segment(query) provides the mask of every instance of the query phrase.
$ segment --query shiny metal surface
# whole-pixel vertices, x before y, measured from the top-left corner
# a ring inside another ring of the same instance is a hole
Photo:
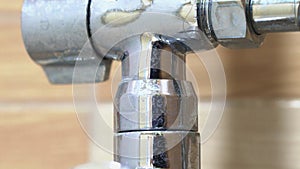
[[[63,0],[59,1],[31,0],[25,0],[23,5],[22,14],[22,32],[25,46],[32,59],[43,67],[51,83],[62,84],[71,84],[76,61],[80,65],[79,69],[87,74],[95,72],[90,69],[92,63],[99,62],[99,56],[93,53],[88,56],[83,56],[79,57],[81,50],[88,41],[88,35],[86,29],[86,11],[88,0]],[[108,77],[111,61],[106,60],[100,63],[95,82],[105,81]],[[86,81],[89,79],[82,75],[81,79],[77,79],[77,83],[82,83],[87,82],[92,83],[92,81]]]
[[[211,12],[210,5],[208,5],[212,2],[206,0],[202,0],[198,2],[198,10],[197,8],[198,15],[197,20],[198,18],[198,25],[199,29],[203,31],[208,38],[213,44],[215,46],[219,45],[218,44],[216,36],[210,22],[211,22]]]
[[[197,98],[191,83],[186,81],[186,73],[185,58],[187,53],[211,49],[219,44],[231,48],[248,48],[261,46],[265,33],[274,32],[299,30],[298,1],[218,0],[174,0],[170,1],[162,0],[63,0],[59,1],[39,0],[25,0],[22,15],[22,29],[25,45],[32,59],[44,68],[48,77],[51,82],[60,84],[101,82],[107,80],[112,60],[122,61],[122,80],[115,98],[114,106],[115,110],[115,159],[122,166],[135,169],[149,168],[200,169],[200,141],[198,132]],[[75,65],[80,67],[77,81],[73,81],[73,74]],[[103,59],[96,71],[90,69]],[[81,55],[83,48],[88,48],[88,53]],[[90,73],[94,78],[90,79]]]
[[[248,1],[240,0],[200,0],[200,6],[198,10],[199,22],[199,28],[204,31],[209,38],[212,42],[216,42],[226,47],[231,48],[255,48],[260,46],[263,42],[264,36],[256,34],[253,29],[248,15]]]
[[[199,158],[200,160],[200,141],[199,134],[194,132],[186,132],[154,131],[151,132],[141,132],[119,133],[115,135],[115,159],[120,162],[122,167],[126,168],[135,169],[158,169],[162,168],[179,169],[201,169]]]
[[[134,47],[135,51],[129,50],[128,54],[122,59],[122,81],[119,86],[114,102],[114,107],[115,145],[114,149],[115,161],[119,162],[123,168],[171,168],[177,169],[200,168],[200,143],[198,131],[198,102],[195,92],[191,83],[186,81],[185,55],[188,50],[184,44],[180,44],[176,39],[169,37],[151,33],[144,33],[139,36],[127,39],[115,46],[121,46],[130,42],[140,42]]]
[[[194,50],[209,49],[213,48],[202,32],[198,28],[197,23],[196,0],[176,0],[171,3],[163,0],[159,0],[155,1],[151,0],[122,0],[116,1],[106,0],[100,1],[76,0],[49,1],[43,0],[37,1],[25,0],[22,12],[22,31],[25,44],[28,52],[32,59],[43,67],[50,81],[55,84],[71,84],[74,70],[75,62],[82,67],[77,68],[88,74],[93,74],[94,72],[88,68],[90,64],[97,63],[105,57],[99,66],[99,70],[96,71],[96,79],[92,81],[84,76],[76,79],[75,83],[84,83],[101,82],[107,80],[110,70],[111,60],[120,60],[126,50],[122,51],[114,46],[119,42],[129,37],[147,32],[151,32],[176,37],[178,41],[182,42],[189,46]],[[95,52],[89,56],[81,56],[80,53],[86,42]]]
[[[186,76],[186,66],[185,62],[186,58],[186,54],[189,50],[187,46],[173,38],[161,35],[146,32],[146,33],[128,38],[115,45],[115,47],[121,50],[126,51],[122,59],[122,77],[123,81],[133,80],[152,79],[164,79],[185,80]]]
[[[199,27],[213,43],[218,43],[229,48],[254,48],[259,47],[262,43],[266,34],[269,33],[278,32],[299,31],[299,1],[289,0],[217,0],[200,0],[198,8],[198,21]]]
[[[115,105],[115,128],[116,132],[147,130],[188,130],[198,131],[197,104],[197,99],[192,83],[185,81],[186,77],[185,54],[187,50],[183,44],[179,44],[175,39],[151,33],[143,33],[142,35],[124,40],[118,46],[134,41],[140,41],[139,46],[134,46],[136,52],[129,52],[127,56],[122,61],[122,81],[120,84],[114,101]]]
[[[300,25],[299,10],[299,5],[300,1],[298,0],[252,0],[250,6],[251,4],[251,16],[253,20],[253,25],[256,32],[260,34],[268,33],[273,32],[279,32],[298,31],[300,30],[299,23]]]
[[[202,49],[209,50],[220,44],[230,48],[248,48],[260,46],[266,33],[274,32],[293,31],[299,31],[299,1],[287,0],[216,0],[175,0],[171,1],[157,0],[120,0],[116,1],[108,0],[97,1],[93,0],[63,0],[59,1],[37,0],[25,0],[22,11],[22,31],[25,45],[31,58],[43,67],[50,81],[59,84],[71,84],[75,63],[79,63],[79,69],[87,74],[95,72],[89,69],[90,65],[104,59],[96,72],[95,81],[83,76],[73,83],[84,83],[101,82],[107,80],[110,70],[111,60],[121,60],[127,46],[121,50],[114,45],[127,38],[146,32],[150,32],[176,38],[177,41],[189,46],[190,52],[195,52]],[[91,47],[94,53],[88,56],[80,56],[80,52],[86,43]]]
[[[92,1],[90,9],[91,12],[90,29],[92,36],[92,40],[96,50],[100,53],[104,53],[116,44],[129,37],[142,34],[146,32],[150,32],[167,36],[173,37],[191,47],[195,50],[200,50],[204,48],[212,48],[211,46],[207,47],[208,42],[201,31],[198,29],[197,22],[197,4],[196,0],[174,0],[170,1],[160,0],[120,0],[116,1],[106,0],[100,1]]]
[[[115,128],[116,132],[123,131],[152,130],[175,130],[196,131],[198,130],[197,105],[197,98],[191,83],[186,81],[160,80],[151,79],[149,80],[137,80],[120,83],[118,94],[115,98]]]

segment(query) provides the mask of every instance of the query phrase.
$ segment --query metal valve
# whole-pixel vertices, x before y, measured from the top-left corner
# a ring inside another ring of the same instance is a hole
[[[111,61],[120,59],[122,53],[117,49],[109,54],[103,52],[103,48],[107,48],[128,36],[151,32],[173,36],[179,40],[193,47],[194,50],[200,50],[207,47],[207,42],[203,39],[208,38],[214,46],[220,44],[226,47],[233,48],[248,48],[259,47],[263,41],[266,33],[276,32],[299,31],[299,1],[289,0],[205,0],[198,1],[192,0],[176,0],[172,1],[154,0],[122,0],[118,1],[110,0],[95,1],[91,0],[81,0],[77,1],[73,0],[54,1],[38,0],[25,0],[22,12],[22,30],[25,44],[28,52],[32,59],[43,67],[47,75],[50,82],[56,84],[71,84],[75,62],[82,62],[81,66],[82,72],[91,72],[88,65],[103,58],[96,76],[95,82],[107,81],[110,70]],[[80,51],[86,43],[90,43],[93,47],[98,57],[90,57],[80,58]],[[82,83],[89,82],[84,75],[81,79],[77,79],[76,83]],[[99,29],[107,33],[97,33]]]
[[[267,33],[280,32],[299,31],[299,1],[289,0],[201,0],[198,10],[198,18],[199,28],[204,31],[211,41],[218,43],[229,48],[255,48],[261,45]]]
[[[192,84],[186,80],[185,60],[188,53],[212,49],[219,44],[231,48],[248,48],[259,47],[262,43],[266,34],[276,32],[299,31],[299,0],[174,0],[170,1],[162,0],[72,0],[25,0],[22,12],[22,30],[25,45],[29,54],[35,62],[42,66],[46,73],[50,82],[56,84],[87,83],[103,82],[108,79],[112,61],[122,61],[122,80],[115,98],[114,126],[115,132],[115,160],[125,167],[138,169],[147,168],[200,169],[200,137],[198,133],[197,118],[198,101]],[[91,50],[87,53],[82,53],[84,46],[89,46]],[[75,66],[79,75],[75,80],[73,77]],[[97,70],[93,70],[95,63],[99,63]]]

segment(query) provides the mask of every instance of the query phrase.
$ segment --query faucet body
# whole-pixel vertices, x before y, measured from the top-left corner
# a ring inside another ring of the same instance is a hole
[[[213,49],[219,44],[231,48],[248,48],[259,47],[263,41],[266,33],[293,31],[299,31],[299,0],[289,0],[188,0],[174,0],[170,1],[160,0],[63,0],[59,1],[39,0],[25,0],[22,12],[22,29],[24,42],[28,52],[34,61],[43,67],[51,83],[56,84],[87,83],[102,82],[108,79],[112,60],[122,61],[122,80],[115,98],[114,125],[115,135],[114,150],[115,160],[125,167],[138,169],[147,168],[200,169],[200,137],[198,133],[197,98],[191,83],[186,81],[186,74],[185,61],[187,53]],[[90,55],[81,55],[82,48],[87,44],[93,47]],[[73,75],[75,64],[83,75],[74,80]],[[95,62],[100,62],[96,71],[90,69]]]

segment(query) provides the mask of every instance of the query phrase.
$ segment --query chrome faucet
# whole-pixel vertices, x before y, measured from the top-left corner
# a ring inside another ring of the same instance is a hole
[[[87,83],[102,82],[108,79],[112,61],[122,61],[122,80],[115,98],[114,110],[114,129],[115,133],[114,150],[115,161],[119,162],[122,167],[139,169],[146,168],[200,169],[200,137],[198,133],[197,98],[191,82],[186,81],[186,55],[189,53],[213,49],[219,44],[231,48],[248,48],[259,47],[262,43],[266,33],[277,32],[298,31],[300,22],[299,17],[299,0],[174,0],[170,1],[162,0],[63,0],[59,1],[39,0],[25,0],[22,12],[22,30],[25,45],[29,54],[33,60],[43,67],[51,83],[56,84]],[[86,44],[92,47],[89,55],[81,55],[82,50]],[[74,80],[73,76],[75,67],[80,72],[85,72]],[[99,63],[95,70],[91,68],[95,63]]]

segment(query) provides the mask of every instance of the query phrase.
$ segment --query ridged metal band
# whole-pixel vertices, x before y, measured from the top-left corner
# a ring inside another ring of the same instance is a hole
[[[200,0],[197,5],[197,16],[198,26],[200,30],[204,32],[207,37],[215,47],[216,46],[218,45],[216,36],[212,27],[211,22],[211,2],[212,4],[211,0]]]
[[[153,131],[149,132],[137,132],[119,133],[115,135],[115,160],[121,163],[123,168],[134,169],[160,169],[164,168],[175,169],[200,169],[200,138],[198,133],[194,132],[180,132]]]
[[[148,130],[172,130],[197,131],[198,129],[197,98],[191,83],[186,81],[167,80],[157,79],[150,79],[148,80],[136,80],[122,83],[119,87],[119,90],[115,99],[115,128],[116,132]]]

